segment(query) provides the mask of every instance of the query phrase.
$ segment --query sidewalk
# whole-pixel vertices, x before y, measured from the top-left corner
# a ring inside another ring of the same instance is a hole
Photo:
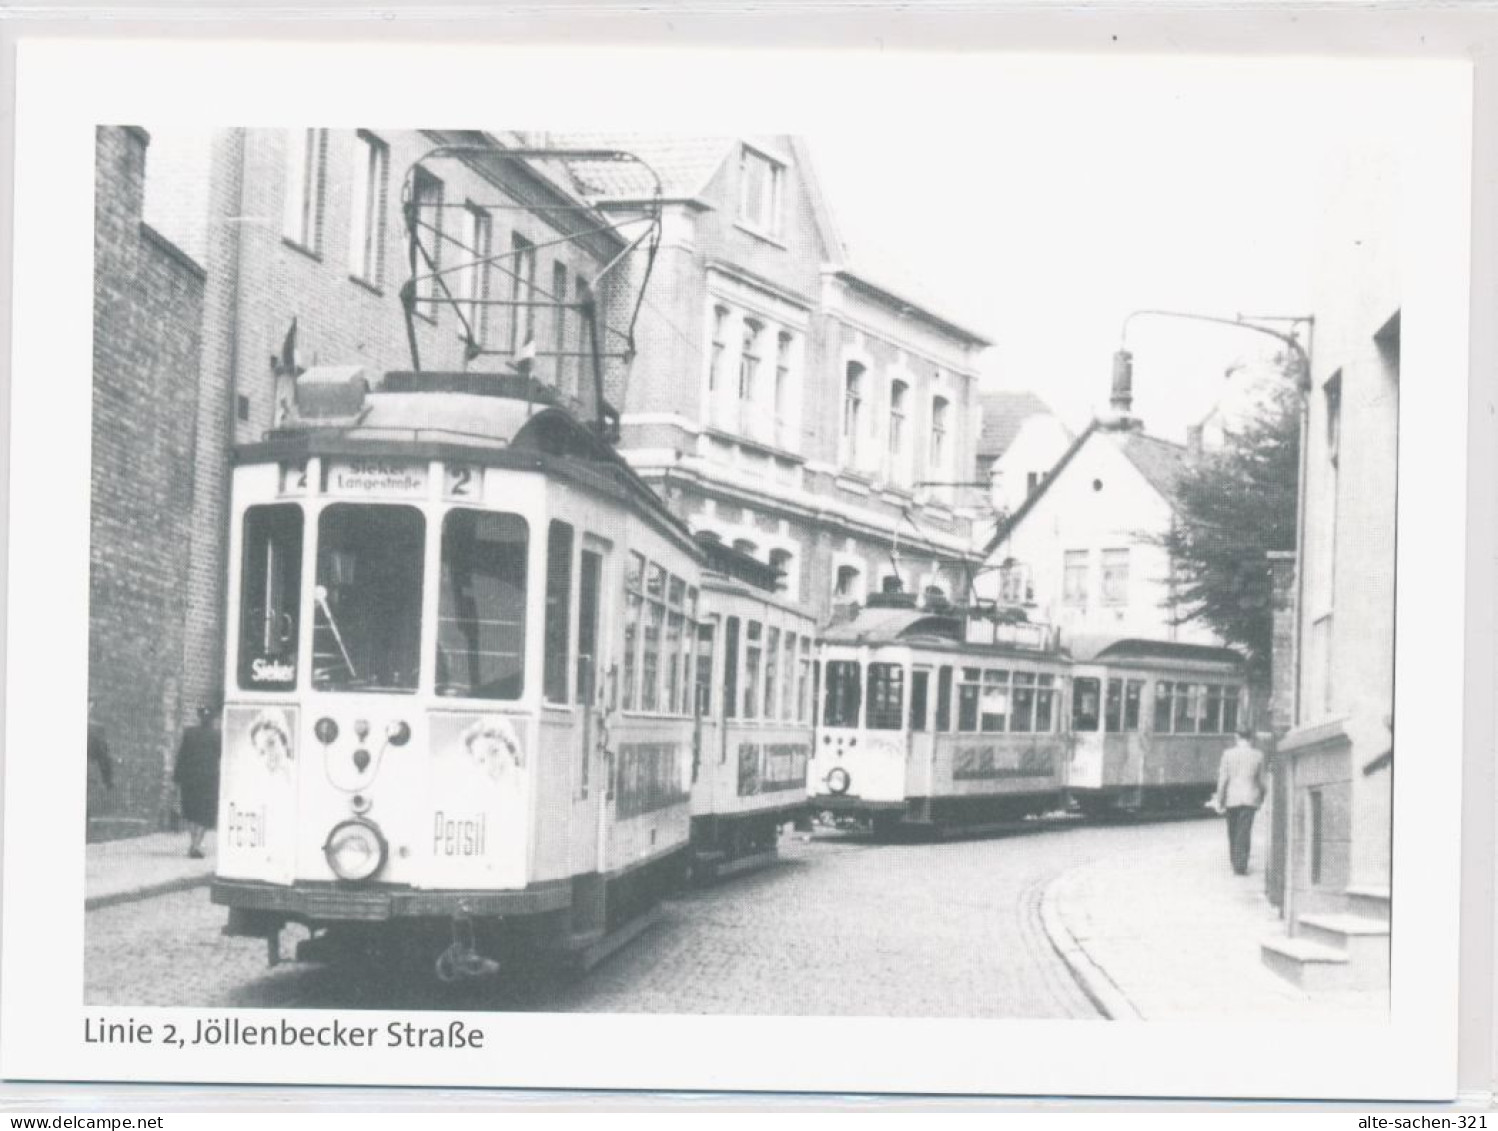
[[[170,832],[90,844],[86,845],[85,908],[90,910],[208,884],[212,876],[214,840],[211,832],[205,844],[205,859],[189,859],[186,854],[188,838],[186,832]]]
[[[1105,859],[1067,871],[1050,885],[1044,899],[1044,921],[1052,941],[1097,1004],[1112,1018],[1181,1021],[1236,1019],[1384,1023],[1387,1019],[1387,992],[1347,991],[1310,995],[1266,969],[1260,958],[1260,941],[1284,933],[1284,924],[1264,895],[1263,863],[1267,852],[1268,820],[1256,821],[1249,875],[1240,877],[1230,871],[1222,819],[1134,826],[1120,831],[1137,843]]]

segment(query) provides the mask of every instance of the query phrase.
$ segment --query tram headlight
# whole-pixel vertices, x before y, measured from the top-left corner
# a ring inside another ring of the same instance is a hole
[[[314,734],[318,741],[325,746],[330,745],[338,738],[339,729],[335,721],[330,717],[321,717],[314,726]]]
[[[396,746],[403,746],[408,742],[411,736],[411,729],[406,722],[397,720],[387,725],[387,739],[390,744]]]
[[[324,854],[331,869],[340,879],[356,882],[370,879],[384,867],[388,853],[387,844],[376,826],[366,819],[350,819],[337,825],[331,830],[323,847]]]
[[[841,767],[834,767],[826,777],[825,782],[830,792],[834,794],[845,794],[851,786],[851,776],[847,770]]]

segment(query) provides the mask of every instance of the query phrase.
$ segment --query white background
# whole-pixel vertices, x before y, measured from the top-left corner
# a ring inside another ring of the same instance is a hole
[[[1418,741],[1402,745],[1396,792],[1392,1024],[1366,1028],[908,1020],[486,1015],[484,1052],[110,1049],[82,1045],[83,798],[78,772],[86,699],[94,126],[99,122],[449,126],[829,134],[849,124],[889,123],[889,140],[982,102],[992,78],[1108,92],[1174,70],[1183,86],[1225,70],[1223,60],[1118,60],[880,53],[565,50],[168,44],[23,43],[18,88],[4,887],[3,979],[0,983],[0,1074],[25,1078],[810,1090],[1444,1098],[1454,1094],[1461,711],[1452,671],[1463,651],[1464,470],[1456,437],[1465,432],[1470,73],[1464,64],[1298,60],[1231,64],[1243,84],[1295,72],[1308,89],[1370,78],[1400,92],[1382,110],[1385,136],[1401,155],[1404,190],[1399,593],[1397,717],[1419,721]],[[105,1009],[90,1015],[187,1022],[226,1011]],[[241,1015],[262,1024],[280,1015],[257,1009]],[[294,1022],[317,1023],[318,1011],[296,1011]]]

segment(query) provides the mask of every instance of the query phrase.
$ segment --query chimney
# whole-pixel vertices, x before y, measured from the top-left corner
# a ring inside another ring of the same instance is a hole
[[[1132,415],[1132,353],[1126,349],[1120,349],[1114,355],[1110,402],[1111,418],[1108,423],[1111,428],[1123,430],[1138,430],[1142,423]]]
[[[1125,349],[1120,349],[1114,354],[1110,406],[1117,415],[1125,418],[1131,414],[1132,404],[1132,353]]]

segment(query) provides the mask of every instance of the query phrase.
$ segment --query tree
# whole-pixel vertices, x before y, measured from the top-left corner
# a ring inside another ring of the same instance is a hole
[[[1296,549],[1296,532],[1300,398],[1289,375],[1266,399],[1258,414],[1236,431],[1227,432],[1223,446],[1193,462],[1178,485],[1174,526],[1159,540],[1171,556],[1174,573],[1174,624],[1203,620],[1225,641],[1244,649],[1255,672],[1267,672],[1272,652],[1272,593],[1266,553]]]

